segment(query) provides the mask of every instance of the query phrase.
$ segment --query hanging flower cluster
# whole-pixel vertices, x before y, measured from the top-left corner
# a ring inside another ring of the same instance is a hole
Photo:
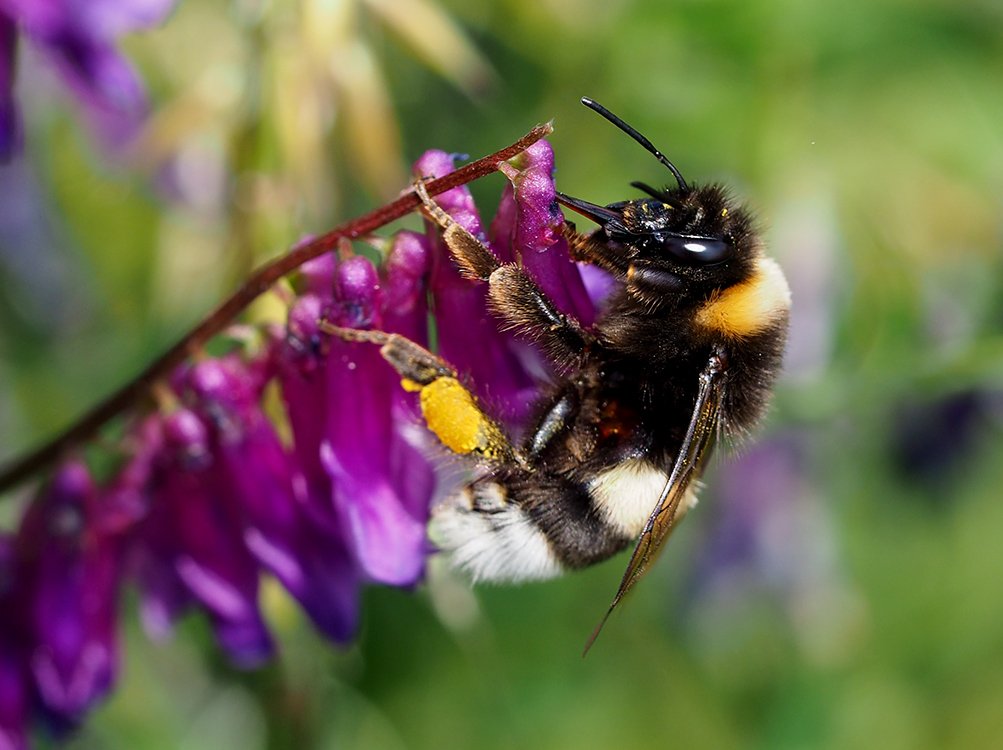
[[[66,462],[30,506],[15,534],[0,538],[0,749],[24,747],[30,723],[38,720],[57,731],[74,728],[113,686],[117,669],[117,612],[124,585],[138,587],[143,625],[152,637],[165,637],[182,614],[195,609],[209,618],[218,643],[235,665],[251,667],[269,658],[275,647],[257,602],[261,576],[271,575],[296,599],[319,632],[338,644],[348,642],[359,627],[359,588],[372,583],[411,588],[421,579],[430,547],[424,531],[437,480],[432,467],[442,456],[419,426],[417,407],[375,345],[334,339],[320,329],[322,319],[338,326],[398,332],[427,345],[431,320],[440,351],[505,422],[517,424],[548,368],[533,347],[499,330],[487,307],[485,284],[461,278],[436,230],[398,233],[379,267],[360,254],[323,257],[300,268],[285,328],[263,326],[260,346],[186,364],[165,385],[158,411],[136,418],[123,443],[124,460],[114,477],[98,484],[80,460]],[[443,192],[437,202],[469,231],[487,240],[503,262],[520,262],[559,306],[589,324],[596,306],[568,253],[554,191],[552,150],[543,140],[505,166],[510,179],[488,236],[466,187]],[[437,178],[454,169],[451,155],[430,150],[414,166],[417,175]]]

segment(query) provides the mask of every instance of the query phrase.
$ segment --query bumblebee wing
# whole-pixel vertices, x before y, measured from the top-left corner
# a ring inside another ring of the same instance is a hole
[[[716,351],[701,374],[698,393],[686,435],[667,482],[639,537],[619,587],[606,613],[586,643],[584,653],[588,652],[613,610],[632,587],[646,572],[664,544],[679,518],[678,509],[693,481],[699,477],[710,454],[710,449],[716,436],[724,390],[724,354]]]

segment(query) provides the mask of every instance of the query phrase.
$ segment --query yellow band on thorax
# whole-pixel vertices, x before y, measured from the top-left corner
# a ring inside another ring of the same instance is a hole
[[[790,290],[782,271],[773,259],[759,258],[750,279],[713,294],[698,311],[696,317],[697,325],[734,337],[750,336],[762,331],[786,314],[790,305]]]

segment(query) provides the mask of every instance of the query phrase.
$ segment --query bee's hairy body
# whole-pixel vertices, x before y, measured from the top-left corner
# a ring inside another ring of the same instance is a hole
[[[735,438],[755,424],[766,405],[783,349],[790,292],[774,261],[760,257],[725,290],[716,287],[694,295],[691,288],[661,299],[654,309],[625,288],[618,291],[594,327],[595,343],[540,401],[520,449],[528,464],[496,467],[434,509],[433,538],[453,555],[453,563],[480,581],[540,580],[607,559],[637,540],[656,503],[690,423],[700,373],[714,347],[723,347],[729,358],[727,389],[719,424],[723,438]],[[691,488],[679,516],[696,502],[695,488]],[[725,292],[743,286],[738,294]],[[596,242],[595,236],[578,241]]]
[[[758,421],[766,407],[785,344],[790,293],[780,267],[764,255],[751,215],[719,186],[693,187],[647,139],[596,102],[582,101],[630,135],[671,170],[679,186],[656,190],[642,183],[633,183],[650,197],[600,206],[558,193],[557,201],[596,222],[600,228],[588,235],[566,231],[573,259],[607,270],[620,284],[590,330],[555,306],[521,265],[501,262],[429,198],[420,182],[415,185],[427,215],[442,228],[444,241],[463,276],[486,282],[489,302],[501,324],[536,342],[561,374],[539,400],[527,431],[515,445],[446,361],[396,334],[331,328],[343,338],[380,344],[383,356],[403,375],[405,388],[418,391],[425,424],[451,452],[474,460],[478,478],[433,510],[431,538],[476,580],[512,581],[542,579],[601,561],[637,542],[611,610],[645,571],[678,521],[694,503],[697,484],[717,438],[736,439]]]

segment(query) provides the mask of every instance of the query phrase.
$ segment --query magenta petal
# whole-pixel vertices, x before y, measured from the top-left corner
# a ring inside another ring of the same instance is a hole
[[[414,232],[400,231],[395,236],[383,267],[383,326],[385,330],[399,333],[425,346],[428,338],[428,318],[427,297],[428,279],[431,268],[431,249],[425,236]]]
[[[428,327],[427,285],[431,262],[431,249],[426,237],[412,232],[400,232],[395,237],[384,267],[384,321],[386,330],[399,333],[420,344],[427,345]],[[436,476],[426,451],[415,446],[409,441],[422,440],[430,450],[431,438],[426,432],[415,429],[420,419],[416,395],[398,387],[393,394],[393,410],[395,438],[390,447],[390,472],[399,495],[411,515],[422,522],[427,521],[431,499],[436,486]]]
[[[811,485],[807,469],[814,445],[811,434],[790,430],[770,436],[746,451],[742,456],[722,467],[717,484],[718,519],[695,561],[691,589],[695,592],[714,588],[737,577],[747,592],[765,588],[789,600],[797,600],[808,592],[816,592],[831,584],[831,560],[827,552],[832,546],[828,524],[820,523],[817,491]]]
[[[490,234],[492,245],[501,260],[505,262],[513,262],[518,259],[513,251],[514,240],[518,217],[518,209],[512,184],[507,184],[504,189],[490,227]]]
[[[172,635],[175,622],[193,602],[193,595],[178,573],[177,562],[182,553],[183,546],[175,530],[176,518],[167,496],[161,492],[153,492],[150,511],[133,536],[130,552],[130,570],[138,585],[140,597],[140,615],[143,626],[148,636],[154,640],[163,640]]]
[[[335,500],[352,540],[356,559],[361,567],[372,580],[392,585],[411,585],[421,577],[424,568],[425,540],[425,523],[409,513],[400,496],[387,481],[382,481],[371,473],[360,477],[359,465],[345,466],[336,460],[334,451],[324,451],[322,455],[334,483]]]
[[[111,39],[126,33],[156,26],[163,22],[176,4],[177,0],[1,0],[0,7],[19,19],[31,35],[52,36],[68,28],[81,34],[100,39]]]
[[[161,639],[171,634],[173,622],[192,599],[179,580],[169,557],[174,545],[170,524],[169,510],[164,503],[151,503],[150,488],[158,480],[155,475],[165,450],[162,418],[155,414],[144,418],[130,433],[124,441],[132,453],[104,492],[94,523],[101,532],[123,538],[127,548],[125,554],[127,569],[140,582],[141,599],[140,608],[144,626],[151,637]]]
[[[596,310],[602,309],[605,303],[618,288],[620,284],[612,274],[591,264],[582,263],[577,264],[580,276],[593,306]]]
[[[326,442],[331,413],[344,413],[332,394],[328,370],[330,366],[329,344],[326,335],[320,334],[317,323],[323,303],[319,297],[308,295],[297,301],[290,313],[286,344],[280,351],[280,380],[302,476],[295,484],[300,504],[305,514],[308,533],[303,543],[316,551],[317,574],[328,578],[328,596],[313,603],[315,619],[329,622],[326,632],[338,641],[346,641],[355,633],[358,617],[358,592],[361,584],[359,566],[354,551],[368,543],[353,535],[347,518],[351,513],[355,490],[334,489],[336,480],[328,471],[331,448]],[[346,322],[373,318],[378,281],[365,260],[353,262],[344,278],[339,278],[340,303],[328,303],[333,318]],[[392,378],[389,366],[380,359],[374,347],[363,347],[359,350],[369,349],[367,356],[380,366],[379,376],[385,380]],[[388,450],[385,442],[376,451]],[[391,513],[396,502],[391,499]]]
[[[115,505],[131,509],[142,501],[146,513],[129,539],[128,559],[130,572],[139,584],[141,619],[147,634],[156,641],[172,635],[174,622],[192,601],[192,596],[178,575],[175,565],[178,543],[173,527],[172,508],[153,488],[160,486],[165,457],[177,446],[164,444],[164,426],[162,416],[155,414],[145,419],[133,436],[133,443],[139,443],[134,458],[120,473],[109,492],[110,496],[119,498]]]
[[[496,414],[510,424],[520,423],[527,413],[528,406],[537,390],[537,382],[530,374],[530,368],[525,358],[531,356],[524,347],[520,348],[510,335],[499,331],[499,321],[488,312],[484,292],[461,278],[456,282],[448,281],[434,286],[434,299],[440,354],[464,376],[465,381]],[[542,371],[544,367],[540,363],[537,369]]]
[[[112,539],[92,527],[97,492],[82,464],[70,463],[60,469],[51,484],[31,506],[22,523],[17,542],[20,558],[25,564],[30,587],[29,623],[35,644],[30,661],[30,667],[39,697],[45,709],[63,721],[75,723],[110,690],[117,668],[117,646],[115,628],[120,571],[118,546]]]
[[[326,297],[331,295],[335,269],[337,262],[334,252],[328,252],[306,262],[299,268],[294,278],[294,284],[298,292],[318,295]],[[311,235],[304,238],[295,246],[298,247],[311,241],[315,238]]]
[[[334,298],[331,316],[338,325],[356,328],[380,327],[379,309],[382,291],[378,272],[372,262],[361,256],[355,256],[345,260],[338,265],[334,279]]]
[[[319,454],[319,447],[326,433],[326,376],[323,370],[327,346],[326,335],[320,332],[319,322],[328,303],[317,294],[305,294],[297,299],[289,312],[286,334],[277,353],[280,388],[293,436],[293,446],[299,468],[304,473],[306,481],[313,482],[323,476]]]
[[[244,539],[255,556],[285,582],[297,584],[303,575],[296,558],[294,539],[298,519],[294,500],[292,465],[271,425],[261,410],[252,376],[237,359],[232,357],[225,360],[205,360],[192,369],[190,383],[197,400],[195,408],[205,422],[213,427],[211,449],[214,467],[214,480],[235,506],[242,519]]]
[[[292,482],[298,503],[303,513],[303,535],[300,543],[312,562],[311,575],[323,581],[323,596],[312,597],[306,606],[320,629],[338,642],[348,641],[357,629],[358,617],[359,574],[335,506],[332,481],[321,462],[322,444],[326,437],[328,393],[326,367],[327,337],[319,331],[318,322],[325,304],[319,296],[307,294],[298,300],[290,311],[286,337],[278,353],[278,370],[281,389],[293,435],[297,475]],[[333,287],[333,270],[328,288]]]
[[[368,577],[375,581],[395,585],[411,585],[421,576],[424,564],[425,542],[424,520],[410,514],[394,488],[389,452],[398,439],[392,420],[392,409],[398,386],[395,375],[373,345],[332,342],[328,363],[329,413],[328,442],[321,454],[333,485],[333,501],[351,542],[355,559]]]
[[[563,235],[564,219],[556,200],[553,150],[547,141],[539,141],[513,160],[521,169],[513,182],[517,211],[513,244],[520,261],[548,297],[564,312],[570,314],[585,326],[591,325],[595,317],[595,308],[587,293],[576,264],[571,261],[567,242]]]
[[[460,224],[477,237],[483,236],[483,227],[473,198],[467,186],[458,186],[436,196],[435,201]],[[454,160],[455,156],[439,150],[428,150],[416,162],[413,170],[415,174],[426,179],[442,177],[455,170]]]
[[[387,476],[387,447],[393,436],[391,406],[397,387],[397,377],[373,345],[332,339],[327,358],[327,442],[336,455],[336,461],[356,476],[379,481]],[[332,316],[339,325],[359,328],[380,327],[382,321],[379,316],[380,280],[375,267],[366,258],[354,257],[341,264],[337,271]]]
[[[135,552],[136,560],[133,565],[140,590],[140,616],[143,627],[148,637],[155,641],[165,640],[173,634],[174,624],[192,602],[192,595],[179,575],[172,559],[158,556],[147,556],[149,552]]]
[[[86,113],[109,143],[114,146],[133,136],[146,112],[146,96],[138,75],[117,48],[117,38],[126,32],[160,23],[174,4],[173,0],[1,0],[0,15],[7,23],[12,22],[51,60],[67,83],[87,108]],[[7,141],[11,143],[13,103],[9,95],[10,87],[0,70],[0,148]],[[0,57],[8,58],[10,30],[0,31]]]
[[[140,79],[130,64],[116,49],[114,37],[94,28],[88,8],[70,3],[54,3],[49,0],[7,0],[10,13],[21,25],[22,30],[49,59],[86,108],[87,116],[111,145],[132,137],[146,111],[146,98]]]
[[[30,34],[52,34],[65,25],[68,20],[73,21],[75,14],[72,10],[65,7],[67,0],[0,0],[0,11],[15,18],[25,29]]]
[[[351,640],[357,632],[359,617],[359,592],[362,584],[355,562],[348,550],[348,545],[341,535],[335,535],[322,525],[306,526],[300,541],[309,562],[308,575],[313,587],[300,598],[305,609],[320,631],[338,643],[345,643]]]
[[[390,458],[402,441],[395,423],[395,406],[400,396],[398,377],[373,345],[333,340],[327,358],[327,437],[320,454],[332,482],[333,504],[346,530],[356,562],[371,580],[396,585],[411,585],[422,575],[426,550],[424,516],[410,513],[407,500],[396,490],[407,478],[396,475]],[[373,266],[363,258],[353,258],[341,264],[336,275],[336,297],[333,308],[339,323],[379,327],[382,322],[378,306],[383,297],[379,278]]]
[[[373,345],[332,340],[327,361],[328,410],[327,415],[327,441],[347,475],[378,481],[388,476],[388,443],[394,437],[391,408],[399,386],[396,375]]]
[[[390,459],[390,469],[396,491],[409,515],[424,527],[430,515],[430,506],[437,482],[436,473],[425,451],[414,446],[401,437],[393,442]]]

